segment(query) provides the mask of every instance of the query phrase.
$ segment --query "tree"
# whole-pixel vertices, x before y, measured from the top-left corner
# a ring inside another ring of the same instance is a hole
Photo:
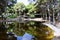
[[[23,9],[24,11],[25,5],[22,3],[16,3],[13,8],[14,10],[18,15],[23,14]],[[18,6],[18,7],[17,8],[17,6]]]
[[[35,5],[34,4],[30,4],[26,6],[26,9],[29,11],[25,14],[29,15],[29,17],[35,17],[35,15],[33,14],[35,14],[37,9]]]
[[[5,11],[5,7],[7,6],[7,0],[2,0],[4,1],[0,0],[0,11],[3,12]],[[0,14],[1,14],[1,13],[0,12]]]
[[[8,1],[13,3],[11,4],[6,7],[6,12],[5,10],[6,14],[10,14],[12,15],[8,15],[7,18],[14,18],[21,14],[23,14],[23,12],[25,5],[22,3],[15,3],[15,4],[12,2],[13,0]],[[18,7],[17,8],[17,6],[18,6]]]
[[[5,22],[0,22],[1,26],[0,24],[0,40],[7,40],[7,36],[6,32],[7,32],[5,25]],[[0,0],[0,17],[1,15],[0,20],[5,20],[5,19],[2,14],[4,11],[5,13],[5,9],[7,5],[7,1],[9,0]]]
[[[17,16],[23,16],[20,14],[24,14],[25,6],[23,3],[15,3],[17,4],[13,4],[15,5],[10,8],[8,6],[7,11],[9,10],[8,14],[10,11],[10,10],[14,10],[12,12],[14,17],[15,14],[17,18]],[[9,26],[8,31],[8,32],[12,32],[10,31],[13,30],[13,32],[17,34],[18,35],[24,34],[22,32],[24,31],[19,27],[23,25],[20,25],[20,23],[14,22],[13,23],[8,25]],[[8,17],[12,18],[11,15]]]
[[[9,7],[13,6],[16,2],[17,4],[17,0],[8,0],[8,5],[7,3],[8,7]]]
[[[34,4],[30,4],[25,7],[29,10],[28,12],[36,11],[36,9]]]
[[[23,3],[16,3],[14,6],[15,12],[18,8],[19,9],[21,10],[22,8],[22,11],[25,6]],[[18,6],[18,7],[17,8],[17,6]]]

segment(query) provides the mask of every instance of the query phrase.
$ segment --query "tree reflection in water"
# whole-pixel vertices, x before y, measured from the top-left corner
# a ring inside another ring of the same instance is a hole
[[[48,26],[41,24],[43,23],[35,22],[28,22],[24,24],[24,23],[19,24],[21,23],[16,23],[15,21],[15,26],[13,28],[13,32],[17,33],[16,34],[21,36],[25,34],[23,33],[27,33],[26,32],[34,36],[35,37],[34,40],[52,40],[53,36],[54,38],[53,32]]]

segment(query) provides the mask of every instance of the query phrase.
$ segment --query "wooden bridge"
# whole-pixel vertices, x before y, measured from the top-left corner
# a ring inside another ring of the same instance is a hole
[[[42,22],[46,22],[48,20],[43,20],[43,18],[32,18],[34,19],[30,18],[24,18],[18,17],[20,18],[8,18],[5,20],[0,20],[0,22],[14,22],[15,21],[20,23],[24,23],[26,21],[31,21]]]
[[[16,18],[11,18],[4,20],[0,20],[0,22],[12,22],[17,21],[15,22],[23,23],[27,21],[31,21],[40,22],[44,25],[45,25],[51,28],[54,32],[54,36],[60,36],[60,29],[59,29],[55,26],[49,23],[47,25],[46,21],[47,23],[47,20],[43,20],[43,18],[28,18],[18,17]]]

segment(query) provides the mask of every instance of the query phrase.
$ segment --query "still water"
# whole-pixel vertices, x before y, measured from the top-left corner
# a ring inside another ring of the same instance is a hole
[[[13,29],[13,31],[17,36],[21,36],[24,37],[24,34],[26,34],[27,33],[27,37],[28,35],[31,35],[32,38],[32,36],[34,37],[33,40],[55,40],[53,38],[54,37],[53,30],[51,29],[48,26],[42,24],[41,22],[33,22],[34,21],[26,22],[26,23],[17,23],[17,22],[14,22],[15,23],[9,24],[10,27],[11,27],[11,29]],[[29,36],[28,38],[30,38]],[[22,40],[24,40],[23,38]],[[26,39],[26,36],[25,39]],[[13,24],[13,25],[12,25]],[[11,26],[12,26],[12,27]],[[29,40],[29,39],[28,39]],[[31,40],[31,39],[30,39]]]

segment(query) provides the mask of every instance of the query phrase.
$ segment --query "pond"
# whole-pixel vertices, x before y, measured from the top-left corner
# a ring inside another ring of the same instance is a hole
[[[9,24],[10,29],[13,29],[13,31],[17,36],[21,36],[24,37],[24,34],[27,33],[28,35],[32,35],[31,38],[33,35],[34,38],[32,39],[37,40],[52,40],[52,39],[54,36],[52,29],[51,30],[48,26],[44,25],[40,22],[36,22],[30,21],[31,22],[21,23],[14,22],[11,24]],[[9,29],[8,31],[10,32]],[[27,37],[29,38],[31,37]],[[12,27],[11,28],[11,26],[12,26]],[[29,40],[30,39],[28,39],[28,40]]]

